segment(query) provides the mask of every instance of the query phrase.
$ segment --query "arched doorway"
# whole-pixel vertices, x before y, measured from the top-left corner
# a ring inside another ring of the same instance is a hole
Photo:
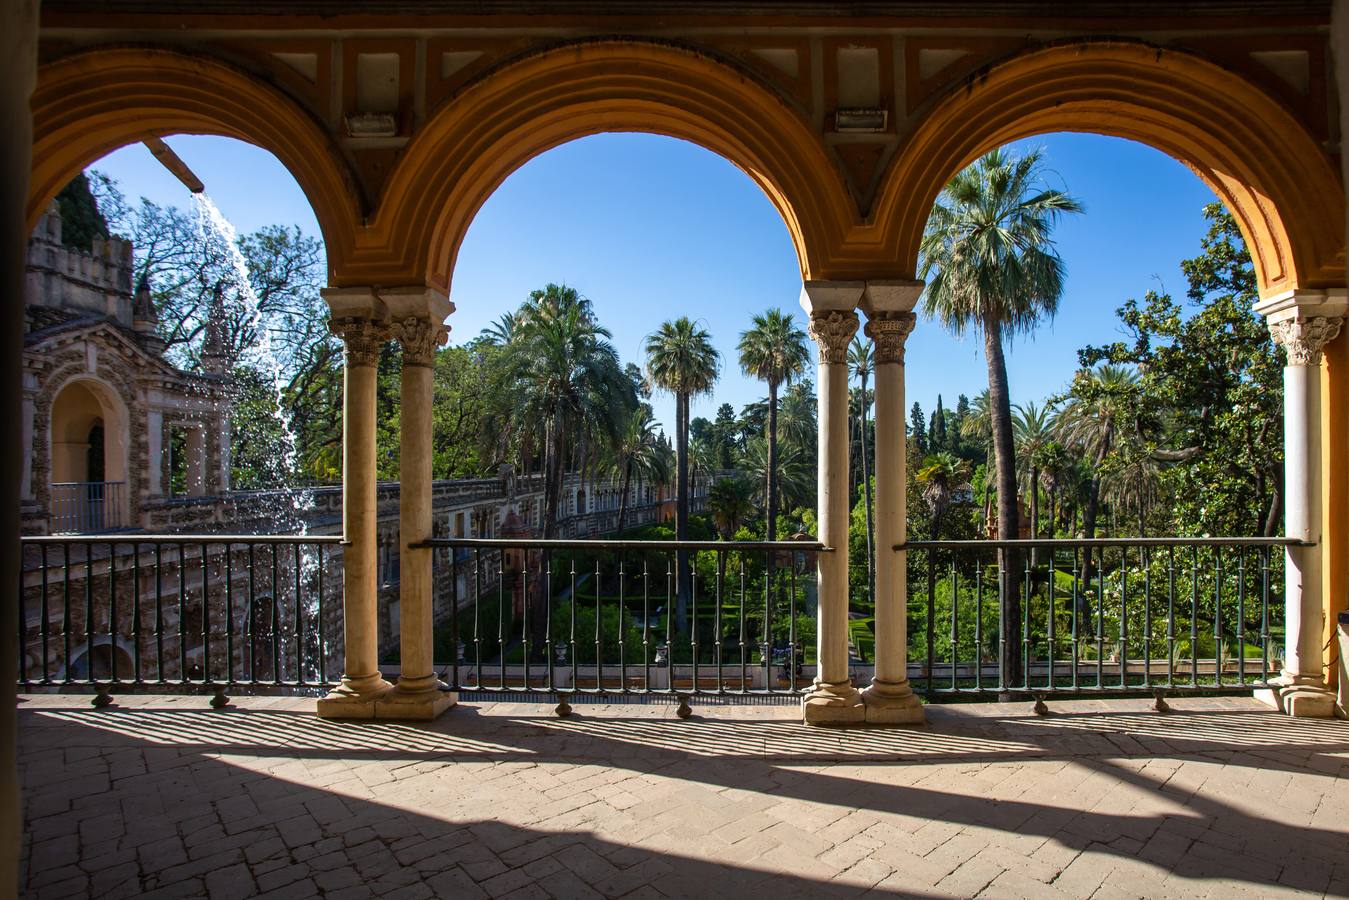
[[[50,527],[53,532],[93,532],[124,527],[128,524],[128,459],[130,432],[125,404],[109,386],[93,379],[77,379],[63,386],[53,400],[50,417]]]

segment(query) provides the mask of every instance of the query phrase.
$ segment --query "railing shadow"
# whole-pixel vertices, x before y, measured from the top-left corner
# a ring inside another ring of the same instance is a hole
[[[40,744],[89,747],[105,753],[154,748],[167,759],[233,757],[302,760],[306,766],[469,763],[466,779],[483,764],[583,764],[657,775],[718,790],[732,789],[915,822],[929,820],[1058,842],[1065,847],[1128,858],[1164,828],[1198,837],[1213,830],[1245,844],[1246,864],[1233,867],[1231,859],[1187,854],[1170,862],[1186,877],[1234,879],[1262,886],[1295,876],[1284,862],[1319,853],[1333,859],[1349,841],[1346,831],[1297,826],[1253,814],[1237,802],[1170,778],[1184,761],[1341,777],[1349,773],[1349,734],[1343,725],[1290,719],[1252,710],[1210,711],[1162,716],[1126,713],[1037,717],[940,714],[930,729],[830,731],[803,728],[792,720],[758,718],[674,720],[657,707],[644,715],[555,717],[526,714],[480,716],[465,706],[430,726],[374,721],[357,726],[325,722],[305,713],[260,709],[219,712],[191,709],[34,709],[23,711],[24,734]],[[930,765],[952,762],[999,765],[1015,763],[1055,766],[1075,776],[1065,784],[1095,776],[1142,791],[1157,802],[1142,804],[1136,813],[1117,814],[1091,809],[1098,797],[1056,797],[1067,806],[1019,798],[1001,799],[916,784]],[[692,869],[743,885],[741,869],[703,862]],[[678,869],[698,862],[634,849],[642,858]],[[798,878],[796,888],[820,897],[826,883]],[[507,844],[519,829],[494,823]],[[602,857],[615,849],[601,842],[589,850]],[[427,826],[446,836],[453,832],[433,818]],[[809,767],[841,763],[833,773]],[[1159,767],[1145,765],[1154,759],[1175,763]],[[529,831],[521,842],[545,839]],[[225,798],[202,796],[198,802],[211,803]],[[593,839],[572,835],[582,846]]]

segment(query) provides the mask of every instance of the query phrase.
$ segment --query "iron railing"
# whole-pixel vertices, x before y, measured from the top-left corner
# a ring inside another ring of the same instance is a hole
[[[51,483],[50,488],[50,530],[54,533],[95,533],[127,527],[125,482],[76,482],[72,483]]]
[[[324,536],[137,535],[22,537],[23,566],[19,588],[18,626],[21,643],[18,677],[23,688],[58,687],[97,691],[102,703],[110,693],[136,689],[212,692],[222,702],[227,691],[319,688],[330,683],[341,656],[329,643],[341,640],[341,576],[329,572],[340,538]]]
[[[1281,667],[1283,615],[1283,547],[1306,545],[1287,538],[1137,538],[1121,539],[978,541],[916,541],[894,548],[908,550],[910,673],[916,690],[934,698],[944,695],[1019,694],[1023,695],[1214,692],[1261,687]]]
[[[434,549],[437,590],[437,669],[452,689],[471,692],[544,693],[565,697],[588,694],[668,694],[684,700],[688,695],[795,695],[810,685],[814,664],[814,554],[831,551],[818,542],[786,541],[771,542],[494,539],[444,538],[422,544]],[[680,571],[688,581],[681,602]]]

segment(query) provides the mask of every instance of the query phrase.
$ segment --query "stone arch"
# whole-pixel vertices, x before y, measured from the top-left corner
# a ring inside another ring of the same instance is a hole
[[[888,172],[881,189],[873,233],[865,236],[884,247],[886,255],[912,276],[928,211],[943,186],[955,172],[992,148],[1014,140],[1055,131],[1090,132],[1136,140],[1166,153],[1191,168],[1235,214],[1251,251],[1262,297],[1293,289],[1342,285],[1345,279],[1344,193],[1336,167],[1299,121],[1274,98],[1244,78],[1192,54],[1138,43],[1104,41],[1065,43],[1019,55],[973,75],[939,101],[920,124]]]
[[[815,132],[786,102],[743,72],[703,55],[671,45],[627,40],[571,44],[529,56],[489,72],[436,112],[410,146],[390,179],[371,231],[378,233],[389,254],[404,253],[402,268],[447,291],[459,247],[477,210],[509,175],[535,156],[571,140],[604,132],[646,132],[687,140],[726,158],[756,182],[779,210],[793,240],[804,278],[819,277],[833,248],[856,220],[855,208],[840,174]],[[372,280],[370,275],[354,271],[339,281],[362,284]]]
[[[258,78],[215,59],[156,48],[95,49],[62,57],[41,67],[33,99],[33,162],[26,214],[30,231],[56,193],[84,167],[111,151],[146,138],[177,133],[218,135],[235,138],[268,150],[293,174],[314,210],[326,245],[330,269],[340,266],[353,243],[361,214],[358,199],[344,162],[321,126],[298,104]]]

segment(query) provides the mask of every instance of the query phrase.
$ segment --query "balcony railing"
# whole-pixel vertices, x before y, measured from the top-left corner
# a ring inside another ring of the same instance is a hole
[[[508,693],[543,692],[562,696],[589,694],[798,694],[812,682],[815,646],[814,554],[831,551],[815,541],[741,542],[485,539],[450,538],[427,541],[436,550],[439,620],[436,663],[442,677],[454,690]],[[678,572],[688,573],[682,600]]]
[[[339,538],[314,536],[102,536],[22,537],[23,567],[19,589],[20,683],[25,686],[81,686],[105,694],[129,689],[227,691],[261,688],[313,689],[329,683],[340,668],[340,652],[333,654],[329,640],[341,640],[341,574],[331,569]]]
[[[1302,543],[1282,538],[1141,538],[1129,539],[978,541],[918,541],[908,543],[910,673],[917,690],[928,695],[1004,693],[1022,694],[1200,692],[1259,687],[1280,670],[1283,642],[1283,547]]]
[[[97,533],[127,527],[125,482],[72,482],[50,484],[50,530],[54,533]]]
[[[816,668],[815,556],[836,552],[816,542],[560,540],[445,538],[426,542],[433,552],[436,666],[439,676],[456,691],[560,696],[625,694],[798,695],[810,687]],[[1221,692],[1263,687],[1283,663],[1283,547],[1300,543],[1280,538],[914,541],[908,545],[908,673],[915,690],[934,699],[947,696]],[[215,692],[322,689],[340,675],[342,618],[339,538],[308,536],[97,535],[23,538],[24,570],[20,586],[21,684],[114,692],[135,689]],[[850,626],[854,645],[860,645],[871,627],[864,598],[855,597]],[[853,658],[852,673],[860,687],[870,679],[873,651]]]

